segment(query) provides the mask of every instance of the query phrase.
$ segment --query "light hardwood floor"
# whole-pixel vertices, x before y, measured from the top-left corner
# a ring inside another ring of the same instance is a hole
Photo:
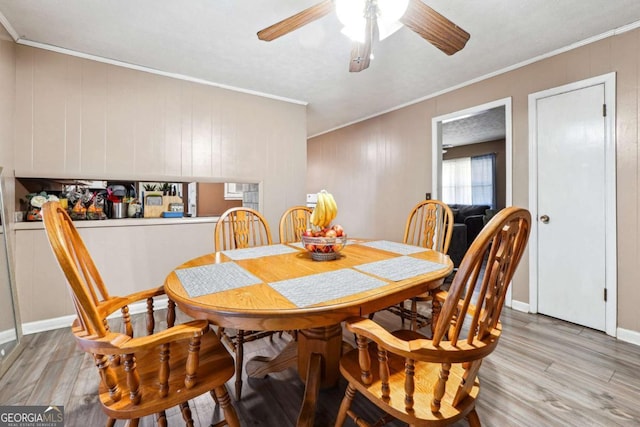
[[[582,426],[640,426],[640,347],[617,340],[599,332],[543,316],[526,314],[505,308],[502,317],[504,331],[497,349],[483,364],[480,373],[482,389],[477,411],[484,426]],[[91,359],[77,350],[68,328],[24,337],[27,346],[20,357],[0,380],[0,405],[65,405],[66,427],[102,426],[106,418],[100,409],[96,395],[98,376]],[[241,402],[234,402],[243,426],[294,427],[304,387],[293,369],[261,379],[246,379]],[[331,427],[346,385],[342,380],[338,387],[321,391],[315,426]],[[245,361],[258,354],[265,355],[275,354],[290,339],[287,335],[245,344]],[[190,403],[197,426],[208,426],[212,419],[219,420],[219,413],[207,394]],[[370,413],[370,420],[375,420],[377,411],[362,398],[357,396],[355,406],[360,414]],[[399,326],[399,318],[384,312],[376,315],[376,321]],[[169,413],[169,425],[184,425],[177,409]],[[140,426],[154,426],[152,419],[144,419]],[[353,343],[353,337],[345,333],[344,339]],[[233,391],[233,378],[227,386]],[[467,426],[463,421],[455,426]]]

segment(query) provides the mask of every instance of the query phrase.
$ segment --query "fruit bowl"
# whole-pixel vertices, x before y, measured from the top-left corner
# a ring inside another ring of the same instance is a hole
[[[313,260],[318,261],[324,261],[337,259],[339,256],[339,252],[346,246],[347,240],[346,233],[339,237],[319,237],[301,236],[302,243],[305,249],[310,253]]]

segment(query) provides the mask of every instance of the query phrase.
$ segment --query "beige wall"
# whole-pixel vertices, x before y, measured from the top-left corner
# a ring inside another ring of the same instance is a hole
[[[16,94],[15,170],[18,177],[83,178],[159,181],[177,181],[260,182],[264,202],[260,209],[270,223],[276,224],[283,210],[305,201],[306,156],[306,110],[305,106],[166,77],[22,45],[16,47]]]
[[[431,118],[508,97],[512,97],[513,137],[513,204],[528,207],[528,94],[610,72],[617,72],[617,131],[618,269],[618,327],[640,332],[640,316],[636,315],[640,302],[640,291],[637,266],[640,260],[637,243],[640,239],[638,203],[640,192],[638,137],[638,115],[640,71],[640,30],[634,30],[584,46],[419,103],[309,140],[308,145],[308,192],[326,188],[333,192],[341,212],[338,217],[349,234],[370,237],[401,239],[407,211],[431,189]],[[526,255],[514,279],[513,299],[528,303],[528,259]]]

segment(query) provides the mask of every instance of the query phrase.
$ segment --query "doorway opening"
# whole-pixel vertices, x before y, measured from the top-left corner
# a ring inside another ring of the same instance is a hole
[[[443,162],[447,161],[477,157],[488,154],[495,154],[495,198],[492,204],[482,198],[481,204],[491,205],[491,210],[495,211],[512,205],[512,102],[510,97],[432,118],[432,189],[433,197],[447,202],[443,197]],[[511,289],[509,289],[506,298],[505,305],[512,307]],[[529,307],[513,307],[525,311]],[[451,197],[449,192],[447,197]]]

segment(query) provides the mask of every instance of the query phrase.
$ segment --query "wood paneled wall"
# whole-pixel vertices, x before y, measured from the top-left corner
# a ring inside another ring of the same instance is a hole
[[[640,253],[638,243],[640,239],[640,159],[638,130],[640,97],[640,30],[637,29],[598,41],[392,112],[308,140],[308,193],[324,188],[332,191],[341,209],[338,218],[350,235],[384,238],[401,239],[405,220],[410,207],[423,198],[425,192],[431,191],[431,118],[512,96],[513,140],[513,204],[528,207],[528,94],[611,72],[617,72],[617,122],[616,126],[618,225],[618,327],[640,333],[640,317],[636,314],[640,301],[639,273]],[[514,279],[513,299],[525,303],[529,301],[528,260],[526,255]]]
[[[306,152],[306,106],[167,77],[18,44],[16,48],[15,157],[16,176],[27,177],[117,179],[156,181],[197,181],[260,182],[264,194],[261,210],[270,222],[277,223],[282,212],[289,206],[305,202]]]
[[[277,224],[284,209],[305,202],[306,154],[306,106],[166,77],[8,42],[0,43],[0,154],[18,177],[71,178],[184,182],[260,182],[262,199],[260,209],[271,224]],[[51,293],[48,277],[34,277],[34,270],[26,266],[15,273],[25,322],[38,321],[71,313],[66,292]],[[191,252],[176,247],[166,248],[154,241],[168,233],[158,233],[135,239],[136,253],[145,255],[144,260],[172,259],[201,251],[201,247],[185,241]],[[172,261],[156,266],[145,261],[130,267],[140,274],[135,285],[142,287],[157,286],[167,274]],[[114,244],[131,247],[129,240],[150,227],[133,227],[126,237],[113,243],[114,235],[105,228],[103,239],[91,240],[97,251]],[[16,259],[30,261],[29,245],[22,238],[16,246]],[[22,234],[44,241],[44,230],[35,230]],[[197,235],[203,242],[212,245],[212,230]],[[14,196],[12,192],[9,196],[12,213]],[[42,294],[53,298],[35,301]],[[153,275],[148,273],[148,268],[155,268]],[[109,269],[102,274],[111,275]]]

